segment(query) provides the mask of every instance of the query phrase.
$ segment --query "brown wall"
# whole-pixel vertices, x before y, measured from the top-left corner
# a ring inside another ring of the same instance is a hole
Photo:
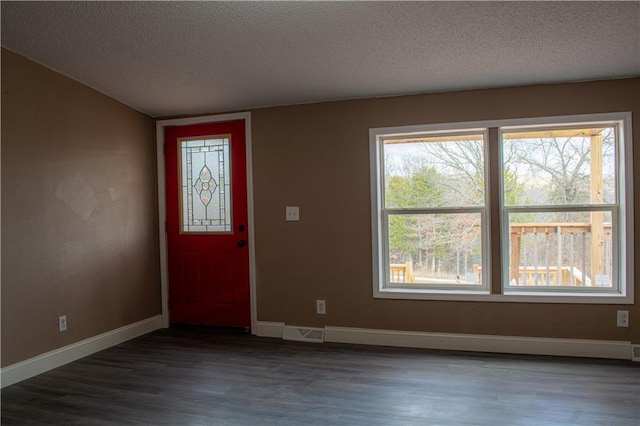
[[[640,341],[640,303],[632,306],[386,300],[372,298],[371,236],[368,129],[374,127],[622,111],[632,111],[635,119],[640,116],[640,79],[485,90],[339,102],[254,110],[252,114],[253,157],[257,268],[258,320],[300,325],[357,327],[425,331]],[[8,365],[160,313],[155,154],[153,120],[82,85],[3,49],[2,65],[2,366]],[[630,309],[632,327],[625,329],[615,327],[615,310]],[[301,206],[301,222],[284,222],[285,205]],[[327,298],[328,314],[322,317],[314,314],[314,299]],[[68,315],[69,332],[57,332],[57,316]],[[636,197],[635,236],[640,235],[640,197]],[[634,170],[640,170],[640,148],[634,154]],[[635,124],[634,139],[640,142],[640,124]],[[640,172],[633,183],[640,189]],[[634,291],[640,295],[637,278]],[[634,263],[640,260],[639,248]]]
[[[368,129],[376,127],[624,111],[632,111],[635,120],[634,141],[640,141],[640,79],[622,80],[484,90],[338,102],[263,109],[252,112],[252,123],[257,273],[258,320],[310,326],[335,326],[442,332],[616,340],[640,342],[640,305],[606,305],[428,301],[372,299],[372,286],[369,146]],[[630,309],[631,328],[616,328],[616,309]],[[285,205],[300,205],[301,222],[284,222]],[[327,298],[327,316],[315,315],[315,298]],[[635,236],[640,235],[640,197],[635,197]],[[633,169],[640,170],[640,148],[635,148]],[[635,188],[640,188],[640,172],[635,175]],[[640,264],[639,247],[635,255],[635,265]],[[640,298],[640,287],[636,278],[635,291]]]
[[[2,48],[2,296],[2,365],[5,366],[160,313],[160,300],[154,120],[80,84]],[[69,330],[63,333],[57,331],[57,317],[67,314]]]

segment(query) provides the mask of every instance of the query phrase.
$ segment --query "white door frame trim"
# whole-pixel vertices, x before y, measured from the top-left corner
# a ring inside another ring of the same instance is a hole
[[[251,326],[252,334],[256,333],[257,304],[256,300],[254,216],[252,169],[251,112],[241,112],[228,114],[161,120],[156,120],[158,195],[159,227],[161,281],[162,311],[162,324],[165,328],[169,327],[168,290],[168,266],[166,228],[166,202],[165,187],[166,179],[164,153],[164,128],[170,126],[178,126],[239,120],[245,120],[246,159],[248,227],[249,269]]]

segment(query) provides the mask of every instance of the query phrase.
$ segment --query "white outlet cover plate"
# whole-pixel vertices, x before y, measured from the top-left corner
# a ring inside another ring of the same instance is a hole
[[[61,316],[57,319],[59,319],[59,331],[62,332],[67,330],[67,321],[66,314],[65,316]]]
[[[617,313],[617,326],[620,327],[629,327],[629,311],[623,310],[618,310]]]
[[[299,207],[297,206],[286,206],[286,221],[299,221]]]

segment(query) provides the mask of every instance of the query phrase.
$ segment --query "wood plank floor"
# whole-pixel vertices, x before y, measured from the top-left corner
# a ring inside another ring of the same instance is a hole
[[[631,362],[566,358],[479,354],[349,345],[289,342],[206,328],[174,328],[155,332],[1,390],[2,425],[52,424],[73,425],[376,425],[577,425],[640,426],[640,366]]]

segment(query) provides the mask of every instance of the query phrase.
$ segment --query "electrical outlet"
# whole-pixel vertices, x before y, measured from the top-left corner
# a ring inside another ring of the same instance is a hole
[[[617,326],[620,327],[629,327],[629,311],[625,310],[618,310],[617,313]]]
[[[59,332],[63,332],[67,330],[67,319],[66,315],[65,315],[58,317],[59,323]]]
[[[316,313],[319,314],[323,315],[326,314],[326,301],[321,299],[317,299],[319,300],[316,300]]]
[[[298,221],[300,220],[299,213],[299,207],[297,206],[286,206],[286,221]]]

